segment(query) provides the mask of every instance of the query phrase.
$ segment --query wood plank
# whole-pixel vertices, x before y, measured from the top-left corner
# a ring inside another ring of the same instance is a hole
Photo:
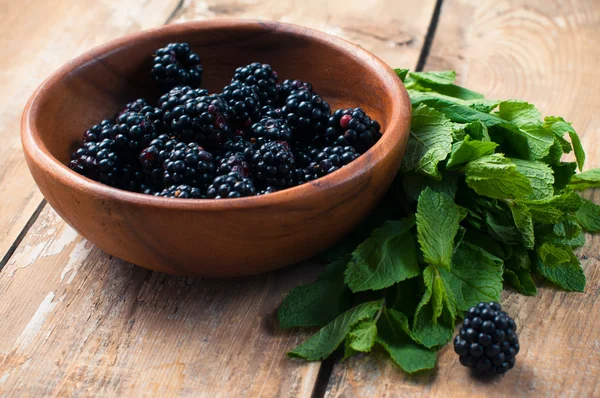
[[[0,393],[9,392],[19,395],[110,395],[265,396],[308,396],[312,394],[320,365],[286,359],[285,353],[307,335],[277,330],[274,317],[278,303],[291,287],[314,278],[320,266],[305,264],[262,276],[227,281],[172,277],[144,270],[108,256],[78,236],[47,205],[0,275],[0,381]],[[406,44],[395,44],[373,36],[374,26],[367,26],[357,33],[350,30],[339,17],[332,17],[337,9],[313,2],[311,12],[297,13],[272,1],[252,2],[190,2],[183,5],[178,20],[241,16],[259,18],[279,19],[324,29],[354,40],[358,38],[365,47],[378,53],[388,46],[397,46],[397,62],[415,66],[435,2],[428,0],[418,6],[409,6],[410,13],[397,13],[394,20],[387,16],[393,0],[377,2],[371,12],[387,22],[389,29],[396,23],[411,30],[393,33],[398,41],[410,36]],[[355,0],[351,8],[346,2],[336,1],[347,20],[359,21],[366,10],[365,5]]]
[[[0,26],[0,45],[4,50],[4,56],[0,58],[0,102],[3,106],[0,116],[0,212],[0,259],[3,258],[42,200],[41,196],[26,166],[22,152],[19,132],[21,114],[27,100],[35,88],[53,71],[70,59],[96,45],[130,32],[163,24],[178,4],[178,0],[133,0],[122,6],[117,2],[46,0],[10,1],[0,0],[0,10],[2,22]]]
[[[600,73],[597,66],[600,61],[600,3],[593,1],[565,1],[557,2],[516,0],[512,1],[485,0],[476,2],[464,0],[444,0],[440,20],[426,68],[430,70],[453,69],[458,71],[460,83],[491,98],[521,98],[536,104],[544,114],[562,116],[571,121],[582,137],[588,156],[587,168],[600,167],[600,146],[597,137],[600,127],[599,107]],[[447,346],[440,352],[438,366],[434,371],[408,377],[381,354],[353,359],[341,364],[336,364],[326,392],[326,397],[399,396],[558,396],[579,397],[600,395],[600,299],[600,237],[588,237],[588,244],[578,252],[588,280],[585,293],[567,293],[544,285],[536,297],[527,297],[507,292],[503,293],[502,302],[509,313],[516,316],[522,349],[517,358],[517,366],[502,378],[484,381],[470,377],[468,370],[460,365],[451,347]],[[599,190],[586,195],[600,204]]]

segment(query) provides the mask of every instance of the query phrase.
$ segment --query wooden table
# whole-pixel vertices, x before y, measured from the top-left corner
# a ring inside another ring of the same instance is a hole
[[[587,167],[600,167],[600,0],[370,0],[293,0],[210,0],[206,1],[150,0],[0,0],[0,105],[0,395],[151,396],[345,396],[566,396],[577,397],[600,396],[600,238],[588,238],[588,244],[578,252],[589,282],[584,294],[567,293],[543,286],[535,298],[505,292],[502,302],[519,323],[522,348],[517,367],[503,378],[489,382],[473,380],[448,347],[440,352],[437,370],[410,377],[377,354],[342,362],[308,363],[287,359],[284,354],[308,334],[278,330],[274,315],[278,303],[291,287],[314,278],[319,266],[304,264],[263,276],[233,280],[208,280],[167,276],[142,269],[109,256],[81,238],[44,201],[27,170],[20,147],[19,130],[20,113],[33,89],[52,71],[71,58],[96,45],[133,31],[185,20],[231,17],[250,17],[298,23],[334,34],[363,45],[393,66],[422,70],[456,69],[460,83],[494,98],[518,97],[537,104],[544,114],[565,116],[580,133],[588,155]],[[586,195],[600,203],[600,191]]]

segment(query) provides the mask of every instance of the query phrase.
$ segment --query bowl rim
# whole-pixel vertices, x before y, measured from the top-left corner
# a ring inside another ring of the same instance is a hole
[[[21,122],[21,139],[26,158],[66,185],[89,193],[102,199],[120,201],[144,206],[187,210],[198,209],[204,210],[245,209],[272,206],[288,202],[294,197],[301,196],[320,195],[323,191],[343,184],[365,173],[376,164],[393,155],[393,148],[402,144],[403,124],[410,124],[411,110],[411,103],[403,83],[396,75],[393,69],[379,58],[361,47],[342,38],[298,25],[272,21],[265,21],[253,19],[212,19],[214,20],[194,21],[165,25],[123,36],[91,49],[71,60],[55,71],[41,83],[31,96],[24,109]],[[305,39],[320,42],[358,58],[384,80],[389,80],[397,84],[386,85],[385,89],[395,103],[392,113],[389,117],[390,121],[381,139],[371,148],[354,161],[334,172],[311,182],[265,195],[226,199],[187,199],[169,198],[132,192],[112,187],[90,179],[77,173],[54,157],[44,145],[34,121],[39,113],[40,102],[46,97],[54,84],[67,76],[74,70],[120,47],[143,38],[149,39],[158,38],[190,30],[229,29],[239,27],[258,27],[268,29],[284,31],[301,36]]]

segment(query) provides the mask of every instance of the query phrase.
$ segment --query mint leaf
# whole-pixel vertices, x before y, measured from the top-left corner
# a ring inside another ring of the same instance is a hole
[[[416,80],[417,80],[433,84],[444,85],[449,85],[453,83],[456,79],[456,71],[435,71],[433,72],[411,72],[410,76]]]
[[[529,249],[533,249],[535,243],[533,223],[532,216],[527,206],[516,202],[511,202],[509,206],[515,225],[520,233],[524,246]]]
[[[464,140],[453,144],[451,154],[447,164],[448,169],[456,168],[473,160],[489,155],[493,154],[498,144],[491,142],[486,142],[473,140],[467,135]]]
[[[381,308],[383,302],[379,300],[380,301],[368,302],[355,306],[342,314],[325,326],[303,343],[288,353],[290,357],[302,358],[311,361],[323,360],[336,350],[346,337],[352,328],[362,321],[372,319]]]
[[[589,188],[593,188],[600,187],[600,168],[592,169],[572,176],[571,180],[568,186],[570,189],[577,190],[581,191]]]
[[[541,114],[533,105],[523,101],[514,100],[500,101],[498,114],[501,118],[514,124],[518,127],[533,125],[541,125]]]
[[[577,165],[575,162],[561,162],[558,164],[554,164],[551,166],[553,170],[554,174],[555,181],[554,185],[555,193],[559,192],[566,188],[575,172]]]
[[[452,124],[444,115],[434,109],[424,106],[420,106],[413,110],[411,129],[410,135],[402,167],[403,171],[407,171],[414,170],[418,173],[426,175],[439,180],[441,176],[438,169],[438,164],[445,159],[451,150],[452,136]]]
[[[346,348],[343,360],[353,355],[358,352],[370,352],[375,343],[375,341],[377,334],[377,327],[375,321],[364,321],[357,324],[350,332],[346,338]]]
[[[558,137],[562,138],[565,132],[569,134],[576,158],[580,172],[582,170],[586,159],[584,150],[579,137],[575,130],[572,128],[571,123],[567,122],[561,117],[546,117],[544,120],[544,127],[554,133]],[[567,153],[570,151],[566,150],[563,152]]]
[[[585,231],[593,233],[600,232],[600,206],[586,199],[583,200],[583,205],[577,210],[576,215],[577,219]]]
[[[424,260],[428,264],[438,265],[446,267],[450,265],[455,238],[461,217],[459,209],[449,195],[426,188],[421,194],[418,201],[416,218],[417,228],[417,234]]]
[[[510,159],[517,167],[517,171],[529,179],[533,192],[529,197],[531,199],[541,199],[553,196],[554,192],[553,186],[554,182],[553,172],[551,168],[544,163],[537,161],[530,161],[518,159]]]
[[[564,213],[569,213],[577,211],[582,206],[583,202],[579,195],[573,192],[567,192],[567,193],[537,200],[524,200],[520,201],[527,206],[533,218],[533,220],[544,224],[554,224],[562,220]]]
[[[426,348],[416,343],[412,340],[411,333],[409,329],[407,317],[403,313],[390,309],[385,309],[380,318],[378,323],[379,329],[379,333],[377,337],[377,343],[383,347],[388,353],[393,361],[403,370],[408,373],[412,373],[426,369],[431,369],[435,366],[436,358],[436,352]]]
[[[555,246],[549,243],[543,243],[537,250],[538,255],[541,262],[547,267],[556,267],[571,260],[572,248]]]
[[[414,340],[428,348],[444,345],[449,342],[452,338],[454,328],[454,324],[444,318],[438,319],[437,322],[432,321],[433,315],[432,307],[429,303],[422,306],[420,310],[415,314],[412,331]]]
[[[485,142],[492,142],[486,126],[478,120],[465,125],[464,129],[467,134],[474,139]]]
[[[452,266],[448,269],[440,269],[440,273],[445,282],[445,285],[451,288],[457,304],[457,309],[465,311],[482,301],[498,301],[500,298],[500,293],[502,289],[502,281],[503,265],[502,260],[496,257],[479,247],[467,242],[463,242],[456,250],[452,260]]]
[[[513,222],[504,214],[500,217],[491,212],[486,212],[485,216],[486,228],[487,231],[490,236],[497,241],[510,245],[515,245],[521,243],[520,234]]]
[[[569,262],[558,265],[560,266],[550,267],[546,266],[540,261],[538,261],[538,271],[547,279],[568,291],[574,291],[583,292],[585,288],[586,279],[578,259],[572,252],[570,257],[571,257]]]
[[[534,193],[529,179],[518,172],[515,164],[501,154],[496,153],[492,155],[486,156],[475,160],[468,163],[465,170],[466,180],[467,185],[481,195],[493,198],[517,198],[526,197]]]
[[[382,289],[400,281],[417,276],[420,272],[415,245],[410,232],[416,220],[412,217],[398,221],[389,221],[380,228],[373,231],[370,237],[358,246],[352,254],[352,259],[349,263],[345,273],[345,282],[353,292]]]
[[[403,175],[402,182],[405,194],[410,201],[417,202],[422,191],[427,187],[435,191],[442,192],[454,198],[457,190],[458,179],[456,175],[449,174],[445,174],[441,181],[432,180],[423,176],[409,173]]]
[[[515,290],[520,293],[526,295],[533,295],[537,294],[537,289],[532,278],[529,270],[521,269],[514,270],[506,269],[504,271],[504,281]]]
[[[422,91],[427,91],[432,90],[445,95],[466,100],[483,98],[483,95],[459,86],[452,83],[456,80],[456,73],[453,71],[444,71],[442,72],[411,72],[410,75],[418,84],[418,86],[413,86],[410,88],[418,89]]]
[[[398,68],[393,70],[395,71],[395,72],[402,81],[404,82],[408,73],[409,73],[409,69],[404,69]]]
[[[328,265],[325,270],[314,283],[297,286],[291,290],[282,303],[278,311],[278,316],[280,327],[285,328],[319,326],[325,325],[350,307],[351,301],[350,293],[344,283],[344,272],[349,257],[343,257]]]

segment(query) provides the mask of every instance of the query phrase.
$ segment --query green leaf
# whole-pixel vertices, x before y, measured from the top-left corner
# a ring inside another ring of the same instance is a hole
[[[467,242],[463,242],[456,250],[452,260],[452,266],[448,269],[440,269],[441,278],[445,281],[445,285],[451,287],[458,309],[465,311],[471,307],[482,301],[498,301],[500,298],[500,293],[502,289],[502,282],[503,264],[502,260],[479,247]]]
[[[472,243],[472,244],[480,247],[496,257],[500,258],[504,258],[505,254],[501,246],[493,239],[489,235],[480,233],[475,230],[471,229],[467,229],[465,236],[464,241]]]
[[[452,124],[444,115],[434,109],[424,106],[420,106],[413,110],[410,136],[403,162],[402,169],[404,172],[414,170],[418,173],[426,175],[439,180],[441,176],[438,169],[438,164],[445,159],[451,150],[452,136]]]
[[[325,270],[314,283],[297,286],[285,298],[278,311],[278,316],[280,327],[285,328],[319,326],[325,325],[350,307],[351,301],[350,293],[344,283],[344,272],[349,257],[344,257],[326,266]]]
[[[585,153],[579,137],[575,130],[572,127],[570,122],[566,122],[562,117],[546,117],[544,120],[544,127],[552,132],[561,138],[563,137],[565,132],[568,133],[573,147],[577,162],[580,171],[582,170],[586,159]],[[566,150],[564,151],[567,153],[570,151]]]
[[[533,125],[541,125],[541,114],[533,105],[523,101],[513,100],[508,100],[506,101],[502,101],[499,105],[498,116],[505,120],[514,124],[518,127]]]
[[[483,95],[453,84],[456,78],[456,73],[453,71],[444,71],[440,72],[411,72],[410,75],[418,84],[420,91],[428,91],[432,90],[445,95],[466,100],[483,98]]]
[[[486,142],[473,140],[467,135],[464,140],[453,144],[451,154],[446,166],[449,169],[455,168],[476,159],[493,154],[498,144],[491,142]]]
[[[404,69],[398,68],[393,70],[395,71],[395,72],[403,82],[405,81],[406,77],[409,72],[409,69]]]
[[[537,200],[521,200],[528,208],[532,216],[533,220],[545,224],[554,224],[561,221],[564,217],[564,213],[569,213],[577,211],[582,206],[583,202],[579,195],[573,192],[567,192],[567,193]]]
[[[457,185],[458,179],[456,175],[450,174],[445,174],[440,182],[423,176],[410,173],[402,175],[402,181],[405,194],[410,201],[417,202],[420,195],[425,188],[428,187],[433,190],[439,192],[443,192],[454,198],[457,190]]]
[[[509,205],[515,225],[520,233],[524,246],[529,249],[533,249],[535,243],[533,223],[532,216],[529,210],[526,205],[515,202],[509,203]]]
[[[363,321],[355,326],[348,335],[346,339],[344,359],[348,358],[358,352],[370,352],[375,343],[375,341],[377,334],[377,327],[375,321]]]
[[[571,180],[568,186],[570,189],[577,190],[581,191],[590,188],[595,188],[600,187],[600,168],[595,169],[591,169],[576,175],[572,176]]]
[[[379,301],[367,302],[356,306],[345,312],[325,326],[303,343],[288,353],[290,357],[302,358],[311,361],[323,360],[336,350],[349,333],[359,322],[372,319],[381,308],[383,303],[380,299]]]
[[[545,278],[556,284],[566,290],[571,291],[583,292],[585,288],[586,279],[578,259],[572,252],[571,254],[571,258],[569,262],[558,265],[560,266],[550,267],[546,266],[540,261],[538,261],[538,270]]]
[[[417,255],[414,242],[410,232],[416,220],[412,217],[398,221],[389,221],[380,228],[373,231],[370,237],[358,246],[352,254],[352,259],[349,263],[345,273],[345,282],[353,292],[382,289],[400,281],[417,276],[420,272]]]
[[[490,212],[486,212],[485,216],[486,228],[487,231],[490,236],[497,241],[510,245],[518,244],[521,242],[520,238],[520,234],[513,222],[506,215],[499,217]]]
[[[460,210],[449,195],[426,188],[421,194],[418,201],[416,218],[418,239],[423,255],[424,261],[429,264],[438,265],[446,267],[450,266],[455,237],[458,230],[460,219]]]
[[[501,154],[497,153],[492,155],[486,156],[475,160],[468,163],[465,170],[467,185],[473,189],[479,194],[493,198],[524,198],[534,193],[528,178],[518,172],[516,165]]]
[[[600,232],[600,206],[586,199],[583,200],[583,205],[577,210],[576,215],[577,219],[585,231],[593,233]]]
[[[558,164],[554,164],[551,166],[553,170],[554,174],[555,181],[554,185],[555,193],[559,192],[566,188],[575,172],[577,165],[575,162],[561,162]]]
[[[464,129],[467,134],[474,139],[485,142],[492,142],[486,126],[478,120],[465,125]]]
[[[517,171],[529,179],[533,192],[529,197],[531,199],[541,199],[553,196],[554,192],[553,186],[554,182],[553,172],[551,168],[544,163],[537,161],[530,161],[512,158],[511,160],[517,167]]]
[[[456,71],[434,71],[432,72],[411,72],[410,75],[412,77],[416,80],[423,81],[429,83],[443,85],[449,85],[453,83],[456,79]]]
[[[428,348],[444,345],[449,342],[452,338],[454,328],[454,324],[444,319],[440,319],[436,322],[432,321],[433,315],[433,310],[431,304],[427,303],[421,307],[420,311],[416,312],[413,324],[413,339]]]
[[[572,248],[555,246],[549,243],[543,243],[537,250],[538,255],[541,262],[547,267],[556,267],[571,260]]]
[[[435,351],[426,348],[416,343],[412,340],[411,333],[409,329],[407,317],[403,313],[390,309],[385,309],[380,318],[378,323],[379,329],[379,333],[377,337],[377,342],[389,354],[391,359],[403,370],[408,373],[413,373],[421,370],[434,368],[436,361],[436,355]]]
[[[537,294],[537,289],[532,278],[529,270],[520,269],[516,270],[504,269],[504,281],[515,290],[520,293],[526,295],[533,295]]]

